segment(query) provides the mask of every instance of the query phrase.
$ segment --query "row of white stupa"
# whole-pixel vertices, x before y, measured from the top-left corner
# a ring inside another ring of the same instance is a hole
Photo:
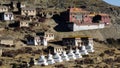
[[[68,54],[66,54],[66,51],[62,51],[64,52],[60,55],[61,54],[57,53],[53,56],[52,54],[49,54],[47,60],[44,55],[41,55],[38,61],[38,62],[35,63],[35,65],[48,65],[53,64],[57,62],[70,61],[68,60],[75,59],[73,60],[80,58],[82,58],[82,55],[87,55],[89,51],[90,52],[94,52],[93,46],[91,45],[87,45],[89,46],[84,47],[86,46],[82,46],[81,49],[82,50],[80,50],[76,48],[76,49],[74,52],[71,48]]]

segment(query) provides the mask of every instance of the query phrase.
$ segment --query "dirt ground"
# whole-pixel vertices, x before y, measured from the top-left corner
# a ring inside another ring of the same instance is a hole
[[[120,53],[119,55],[120,51],[116,48],[112,47],[113,48],[108,47],[108,44],[105,44],[97,42],[94,41],[94,45],[95,53],[90,53],[88,57],[84,57],[81,59],[76,59],[78,60],[82,60],[86,58],[92,59],[97,62],[94,62],[94,64],[76,64],[75,61],[75,60],[67,62],[52,64],[54,65],[43,66],[45,67],[38,66],[34,66],[31,68],[58,68],[54,66],[59,65],[61,64],[68,68],[79,68],[79,67],[86,68],[95,68],[102,67],[102,68],[107,65],[109,67],[107,68],[111,68],[111,66],[115,66],[119,63],[112,63],[115,65],[108,64],[102,61],[108,58],[112,58],[116,59],[116,55],[118,57],[120,57]],[[40,24],[44,29],[44,25],[45,26],[49,26],[48,31],[50,31],[54,33],[55,35],[55,41],[58,41],[65,37],[83,36],[87,36],[99,39],[100,40],[105,40],[104,33],[100,31],[102,31],[105,30],[109,29],[107,28],[103,29],[103,30],[102,29],[98,30],[100,29],[94,30],[81,31],[75,32],[63,32],[57,31],[53,28],[57,25],[59,25],[52,19],[47,19],[44,24],[43,26],[43,23]],[[19,40],[23,39],[21,40],[23,40],[25,35],[29,34],[33,34],[33,35],[36,33],[32,32],[33,33],[29,32],[24,32],[24,30],[19,31],[15,32],[10,29],[9,30],[5,30],[0,33],[2,37],[3,35],[5,36],[9,35],[15,37],[13,38],[17,39],[16,44],[15,42],[16,46],[15,48],[8,48],[11,49],[18,49],[22,47],[32,47],[34,49],[42,49],[42,46],[28,46]],[[4,60],[3,63],[4,63],[2,67],[1,65],[1,68],[10,68],[13,66],[9,64],[14,63],[18,63],[17,60],[19,60],[20,57],[22,57],[22,62],[23,60],[29,62],[31,57],[35,57],[33,58],[38,59],[40,55],[38,54],[37,54],[34,56],[30,54],[20,54],[13,58],[1,57],[0,56],[0,60]],[[115,49],[115,54],[112,56],[110,56],[106,54],[102,57],[98,56],[102,53],[104,53],[105,50],[112,50],[110,49]],[[36,26],[38,27],[34,27],[33,30],[37,29],[39,29],[37,30],[42,29],[41,26]],[[51,45],[56,45],[54,44],[48,44],[48,46]],[[78,67],[76,67],[76,65],[78,65]],[[112,27],[108,27],[110,28]]]

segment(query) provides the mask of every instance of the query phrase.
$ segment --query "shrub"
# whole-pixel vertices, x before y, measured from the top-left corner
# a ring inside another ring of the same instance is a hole
[[[120,57],[118,57],[115,59],[115,63],[116,62],[120,63]]]
[[[112,56],[115,54],[114,51],[110,50],[105,50],[104,53],[109,55]]]
[[[111,58],[107,59],[106,59],[103,61],[107,64],[111,64],[115,61]]]

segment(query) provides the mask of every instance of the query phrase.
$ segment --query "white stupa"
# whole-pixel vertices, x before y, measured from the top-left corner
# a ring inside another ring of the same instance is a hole
[[[66,51],[63,51],[62,55],[61,56],[63,60],[68,61],[69,61],[69,58],[67,54],[66,55]]]
[[[72,49],[71,48],[68,54],[69,59],[76,59],[75,55]]]
[[[94,52],[94,49],[92,44],[88,44],[90,45],[86,46],[86,50],[89,52]]]
[[[84,45],[80,46],[82,47],[80,51],[81,55],[87,55],[88,53]]]
[[[63,61],[59,53],[56,52],[56,53],[53,58],[54,58],[54,61],[57,62],[62,62]]]
[[[55,62],[53,58],[53,55],[49,53],[48,55],[48,59],[47,60],[48,64],[54,64]]]
[[[48,65],[47,61],[44,55],[41,55],[38,61],[37,65]]]
[[[81,54],[78,48],[76,48],[75,53],[76,58],[82,58]]]

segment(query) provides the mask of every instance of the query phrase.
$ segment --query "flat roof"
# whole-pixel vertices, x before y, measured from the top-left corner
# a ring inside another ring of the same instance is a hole
[[[2,36],[1,38],[0,36],[0,40],[15,40],[13,38],[9,36],[9,37]]]
[[[74,12],[77,13],[75,12],[84,13],[88,13],[88,11],[86,11],[80,8],[70,8],[70,12]]]
[[[72,37],[67,37],[62,39],[71,39],[82,38],[92,38],[88,36],[74,36]]]
[[[36,10],[36,8],[32,7],[26,7],[22,8],[22,10]]]
[[[9,8],[6,6],[0,6],[0,8]]]

